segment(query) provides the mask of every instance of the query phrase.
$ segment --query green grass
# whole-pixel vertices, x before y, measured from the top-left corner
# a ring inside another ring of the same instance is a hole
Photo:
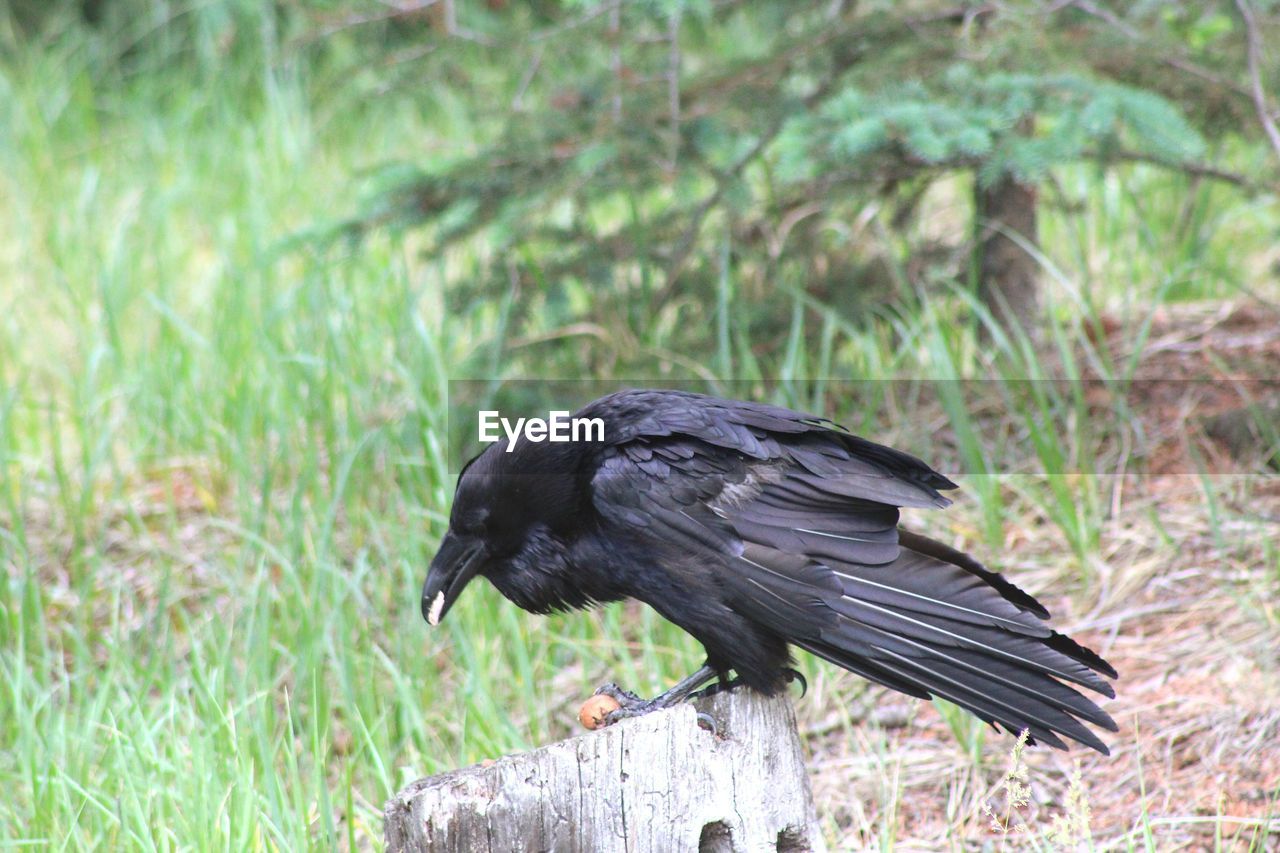
[[[213,37],[196,43],[197,60],[119,70],[95,38],[70,28],[63,38],[14,50],[0,65],[0,672],[0,835],[5,845],[117,849],[352,848],[381,834],[381,802],[412,778],[547,741],[569,732],[575,701],[605,676],[653,692],[701,662],[695,642],[643,608],[534,619],[477,584],[439,630],[429,632],[418,613],[417,593],[446,516],[452,487],[444,438],[447,379],[493,364],[510,375],[571,375],[579,350],[527,317],[520,334],[548,333],[551,343],[504,354],[510,316],[499,300],[449,308],[446,290],[484,248],[425,258],[414,233],[375,232],[357,245],[292,240],[359,207],[358,178],[390,162],[470,144],[476,129],[456,98],[370,97],[371,82],[329,54],[278,52],[267,39],[219,56]],[[772,362],[755,354],[726,250],[717,292],[708,296],[706,348],[681,354],[689,371],[727,382],[780,377],[779,398],[811,409],[825,406],[821,377],[921,377],[937,383],[958,440],[933,458],[969,471],[967,519],[994,545],[1014,519],[1040,518],[1060,532],[1084,588],[1106,501],[1100,477],[1035,476],[1099,465],[1080,421],[1078,386],[1016,385],[1042,374],[1033,354],[1015,341],[984,347],[976,326],[955,327],[963,296],[922,293],[920,308],[861,325],[808,298],[794,281],[786,344]],[[1046,253],[1066,266],[1053,305],[1055,339],[1074,342],[1104,307],[1236,293],[1233,252],[1264,245],[1275,212],[1246,207],[1212,189],[1140,168],[1104,180],[1085,169],[1065,171],[1061,182],[1089,211],[1046,216]],[[972,414],[954,380],[996,377],[995,397],[1009,403],[1001,428],[1028,450],[1028,470],[1011,480],[991,466],[992,425]],[[656,376],[672,364],[673,315],[636,331],[636,364]],[[964,752],[978,760],[985,730],[952,716]],[[834,414],[856,429],[888,426],[849,400]],[[911,388],[879,388],[886,410],[911,408]],[[926,449],[930,437],[904,424],[886,436]],[[1124,381],[1130,366],[1101,364],[1106,380]],[[886,778],[885,802],[898,803],[896,782]]]

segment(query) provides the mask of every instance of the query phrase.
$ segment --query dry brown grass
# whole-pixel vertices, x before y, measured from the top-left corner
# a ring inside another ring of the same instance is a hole
[[[1280,491],[1274,471],[1205,437],[1203,417],[1230,406],[1236,394],[1226,383],[1155,383],[1138,412],[1158,454],[1153,474],[1116,479],[1112,508],[1089,566],[1097,582],[1082,586],[1080,565],[1053,537],[1008,533],[1003,570],[1051,607],[1056,624],[1103,654],[1120,671],[1116,699],[1104,704],[1120,724],[1109,758],[1079,749],[1066,753],[1031,747],[1022,752],[1016,774],[1009,776],[1013,737],[986,732],[977,750],[967,750],[939,710],[825,671],[814,686],[817,700],[798,704],[802,725],[809,734],[815,793],[824,820],[842,848],[943,849],[1275,849],[1280,843],[1280,569],[1275,542],[1280,531]],[[1196,315],[1158,318],[1139,375],[1186,379],[1257,378],[1262,364],[1280,365],[1280,323],[1272,311],[1228,308]],[[961,541],[979,509],[963,500],[947,513],[953,540]],[[855,710],[842,718],[825,710],[841,705]]]

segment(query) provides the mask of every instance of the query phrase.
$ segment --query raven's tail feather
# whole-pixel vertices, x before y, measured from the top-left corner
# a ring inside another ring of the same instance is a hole
[[[1116,722],[1094,702],[1064,682],[1072,682],[1112,698],[1115,691],[1102,676],[1117,677],[1114,669],[1095,653],[1043,625],[1048,613],[1033,598],[961,553],[925,537],[902,532],[902,554],[889,565],[831,564],[845,591],[832,604],[839,618],[817,636],[792,640],[813,653],[865,677],[914,696],[944,698],[1015,734],[1027,729],[1032,739],[1065,749],[1061,734],[1108,755],[1108,748],[1082,721],[1116,732]]]

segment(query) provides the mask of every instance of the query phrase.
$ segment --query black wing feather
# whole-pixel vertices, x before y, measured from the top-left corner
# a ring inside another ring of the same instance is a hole
[[[727,607],[768,632],[867,678],[917,697],[940,696],[1013,733],[1026,729],[1033,738],[1061,748],[1063,735],[1106,753],[1106,747],[1081,721],[1116,731],[1116,722],[1091,700],[1063,682],[1072,682],[1111,697],[1114,669],[1099,656],[1043,624],[1049,612],[1031,596],[960,551],[898,528],[899,507],[945,506],[950,502],[937,491],[955,486],[916,458],[839,431],[824,420],[768,405],[734,403],[672,392],[627,392],[592,404],[627,414],[623,428],[609,436],[592,484],[594,506],[606,524],[627,524],[657,550],[678,548],[711,576]]]

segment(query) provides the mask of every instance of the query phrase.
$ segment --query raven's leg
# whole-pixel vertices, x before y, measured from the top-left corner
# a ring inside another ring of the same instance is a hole
[[[613,683],[604,684],[595,691],[595,695],[607,695],[619,702],[620,707],[605,716],[606,723],[611,724],[621,719],[638,716],[673,706],[693,696],[700,687],[710,681],[719,677],[718,671],[704,664],[700,669],[657,697],[646,700],[629,691],[623,690]]]
[[[703,699],[711,697],[721,693],[732,691],[746,684],[741,677],[737,677],[727,680],[721,680],[711,684],[691,695],[691,699]]]
[[[697,671],[657,697],[646,700],[631,692],[624,690],[613,683],[608,683],[596,689],[595,695],[609,695],[620,703],[620,707],[605,716],[606,725],[622,719],[639,716],[676,705],[685,700],[706,698],[745,685],[740,676],[725,681],[723,673],[705,664]],[[787,682],[800,681],[803,696],[807,691],[807,681],[801,673],[789,666],[781,671]],[[715,683],[699,690],[704,684],[717,678]]]
[[[698,699],[708,698],[720,693],[733,690],[744,685],[744,683],[740,676],[730,680],[721,680],[702,689],[692,694],[689,698]],[[802,691],[802,698],[807,692],[807,681],[800,672],[790,667],[786,667],[781,671],[787,683],[799,681]]]

